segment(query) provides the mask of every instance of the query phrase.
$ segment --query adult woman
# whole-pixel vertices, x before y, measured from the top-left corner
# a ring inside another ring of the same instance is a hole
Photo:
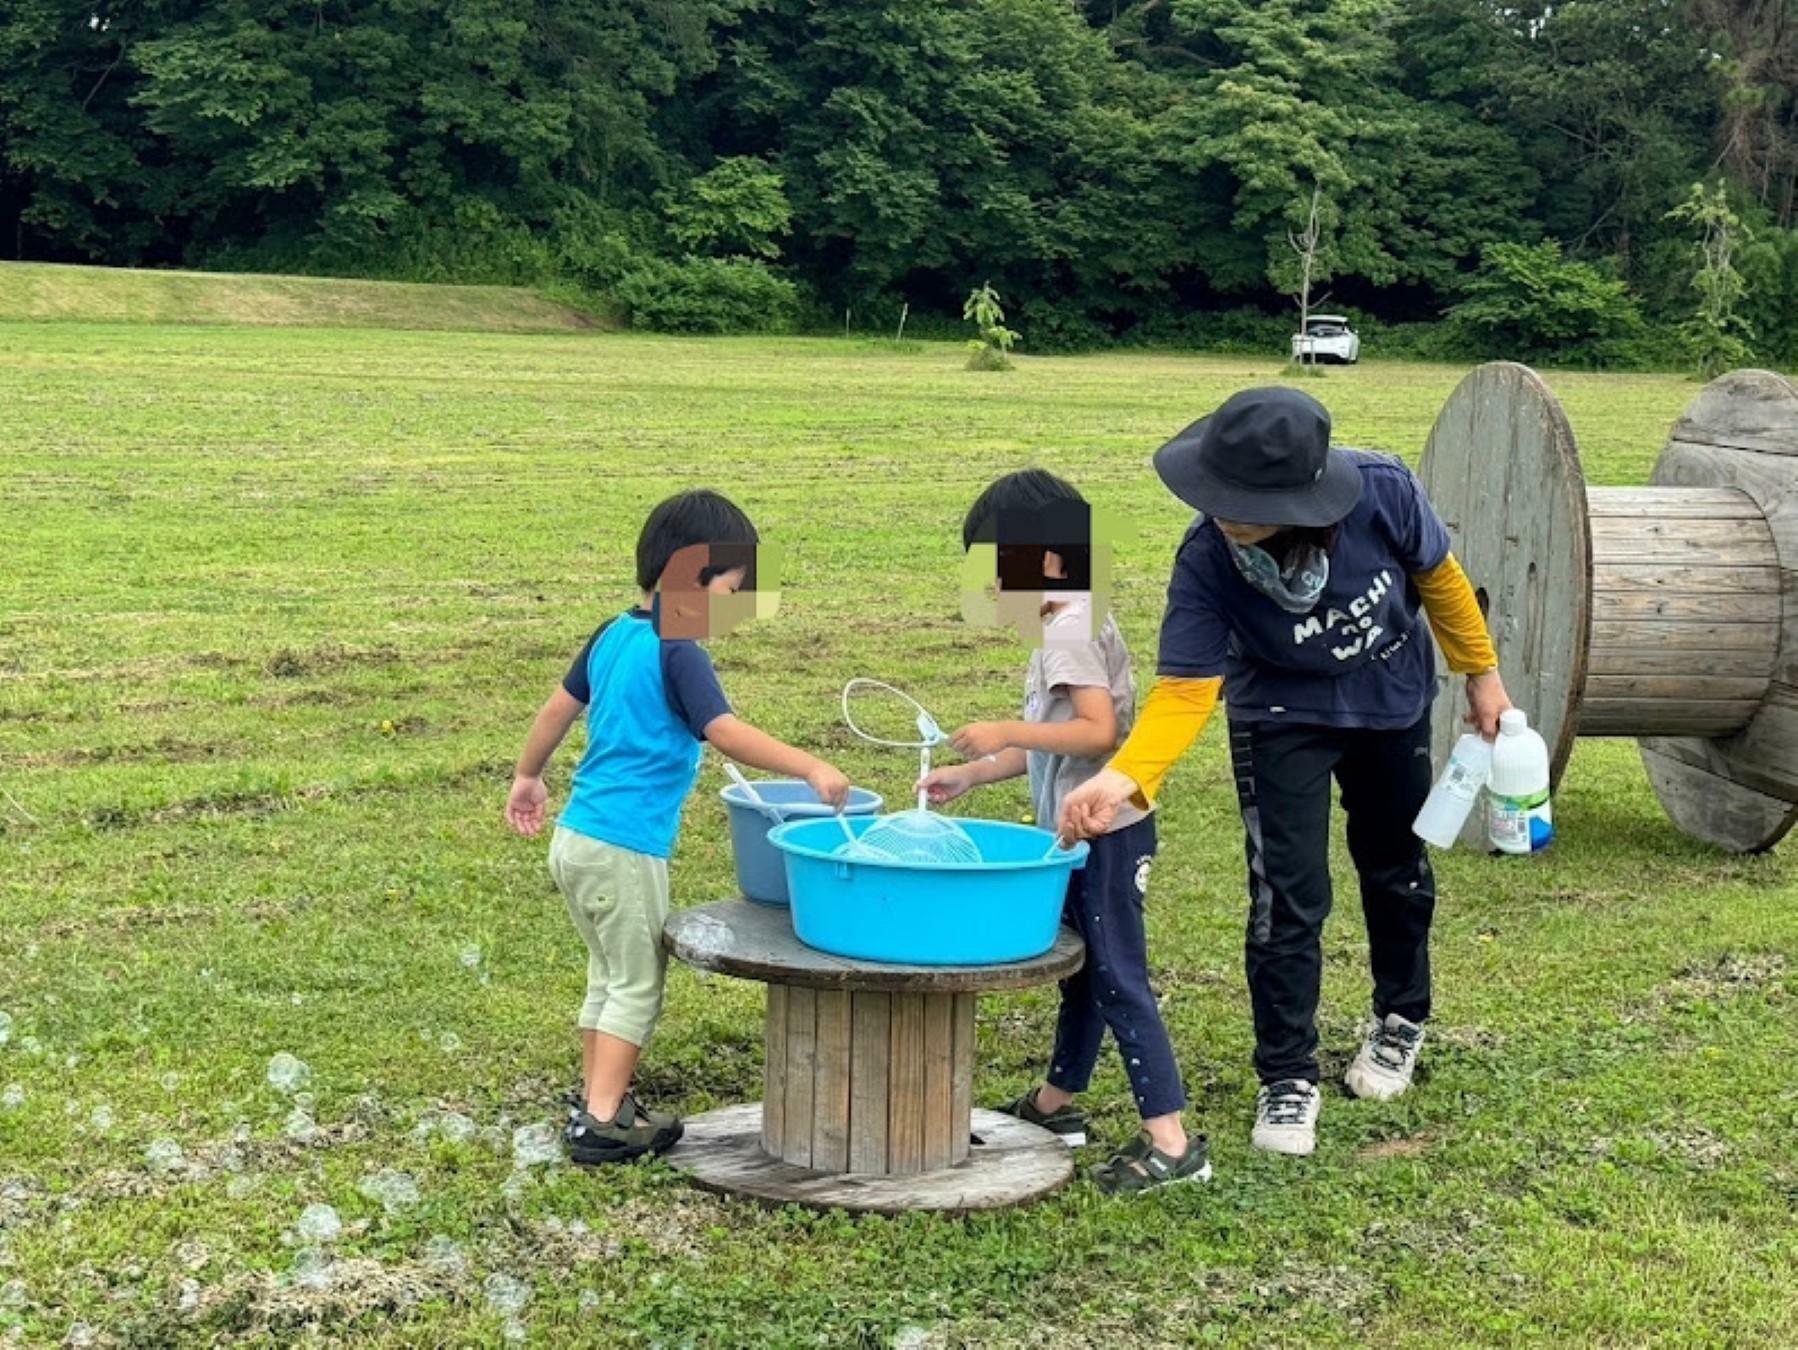
[[[1392,457],[1330,447],[1330,416],[1317,401],[1294,389],[1244,390],[1156,452],[1155,466],[1166,487],[1200,512],[1177,553],[1161,635],[1157,678],[1130,738],[1104,770],[1065,800],[1060,823],[1064,835],[1085,837],[1101,829],[1127,800],[1145,807],[1226,691],[1232,758],[1245,830],[1250,900],[1246,953],[1261,1088],[1252,1140],[1257,1147],[1303,1156],[1314,1149],[1319,1108],[1316,1015],[1321,976],[1321,931],[1331,904],[1328,845],[1331,778],[1340,784],[1367,925],[1374,989],[1373,1024],[1345,1080],[1363,1098],[1393,1098],[1410,1084],[1430,1006],[1428,940],[1436,890],[1424,847],[1409,829],[1430,788],[1429,709],[1437,687],[1432,628],[1452,670],[1468,675],[1469,721],[1490,737],[1508,703],[1477,602],[1450,550],[1446,531],[1409,470]]]

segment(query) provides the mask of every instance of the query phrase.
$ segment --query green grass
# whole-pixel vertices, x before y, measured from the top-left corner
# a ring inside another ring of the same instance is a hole
[[[503,1272],[531,1289],[522,1324],[534,1344],[1097,1344],[1792,1343],[1796,1270],[1798,852],[1745,860],[1705,850],[1668,825],[1628,743],[1582,743],[1556,805],[1563,841],[1532,862],[1443,858],[1436,1025],[1417,1092],[1383,1107],[1327,1097],[1318,1156],[1301,1164],[1250,1153],[1250,1026],[1241,973],[1242,858],[1221,740],[1214,727],[1169,782],[1151,905],[1152,958],[1218,1178],[1171,1196],[1108,1202],[1082,1182],[1036,1208],[968,1219],[858,1220],[721,1203],[656,1165],[597,1176],[554,1167],[513,1182],[511,1131],[544,1120],[572,1072],[582,953],[544,871],[544,846],[507,836],[497,817],[525,724],[593,625],[628,601],[632,540],[646,508],[680,484],[731,491],[790,556],[781,614],[715,644],[716,663],[742,712],[892,794],[909,779],[903,755],[860,748],[838,726],[835,691],[858,673],[904,682],[946,719],[1005,714],[1016,699],[1024,652],[957,620],[958,521],[973,493],[994,474],[1040,458],[1127,519],[1119,561],[1121,623],[1146,659],[1182,512],[1145,463],[1158,441],[1242,385],[1274,377],[1279,363],[1121,356],[1030,361],[1008,375],[970,375],[952,345],[898,352],[853,344],[86,326],[0,326],[0,789],[0,1005],[13,1019],[0,1076],[24,1101],[0,1108],[0,1344],[54,1344],[82,1323],[124,1344],[480,1344],[502,1333],[482,1281]],[[759,986],[677,972],[642,1083],[651,1099],[689,1112],[759,1096]],[[1555,377],[1597,483],[1640,482],[1694,386],[1668,377]],[[1459,371],[1372,363],[1317,382],[1344,441],[1415,455]],[[988,1101],[1024,1087],[1046,1054],[1054,1004],[1049,990],[983,1001],[976,1091]],[[1368,997],[1364,934],[1341,859],[1342,908],[1326,935],[1325,1067],[1341,1070]],[[677,903],[716,899],[731,886],[715,766],[707,766],[674,870]],[[347,1223],[331,1288],[294,1286],[288,1232],[312,1202],[334,1204]],[[264,1066],[280,1050],[309,1062],[320,1140],[290,1142]],[[1109,1051],[1090,1101],[1107,1142],[1133,1132],[1127,1087]],[[357,1191],[364,1175],[389,1166],[417,1179],[419,1208],[391,1218]],[[484,1131],[468,1142],[413,1137],[422,1112],[462,1111]],[[205,1174],[157,1175],[144,1159],[153,1140],[171,1138]],[[433,1237],[462,1245],[463,1274],[425,1261]],[[1022,810],[1017,791],[986,797],[991,815]]]
[[[124,269],[8,262],[0,262],[0,323],[22,321],[379,328],[476,331],[506,333],[581,330],[603,325],[595,316],[518,287],[429,285],[330,278]]]

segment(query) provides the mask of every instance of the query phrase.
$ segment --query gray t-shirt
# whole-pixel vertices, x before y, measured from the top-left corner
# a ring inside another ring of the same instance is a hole
[[[1066,603],[1044,625],[1044,645],[1032,653],[1026,676],[1025,720],[1034,723],[1066,722],[1074,717],[1072,690],[1079,687],[1102,687],[1110,693],[1117,724],[1118,745],[1128,736],[1135,714],[1135,689],[1129,653],[1110,614],[1093,634],[1089,599],[1084,597]],[[1096,757],[1080,757],[1032,751],[1026,753],[1032,805],[1038,827],[1054,829],[1064,796],[1102,770],[1112,752]],[[1112,832],[1142,820],[1146,814],[1127,801],[1115,816]]]

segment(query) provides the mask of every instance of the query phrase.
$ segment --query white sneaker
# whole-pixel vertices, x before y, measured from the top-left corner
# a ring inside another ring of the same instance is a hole
[[[1255,1148],[1295,1156],[1309,1156],[1314,1151],[1321,1098],[1316,1086],[1306,1081],[1293,1079],[1265,1085],[1258,1094],[1256,1122],[1252,1132],[1251,1143]]]
[[[1410,1086],[1425,1033],[1424,1028],[1394,1013],[1372,1023],[1360,1050],[1345,1074],[1345,1084],[1356,1097],[1384,1102],[1403,1094]]]

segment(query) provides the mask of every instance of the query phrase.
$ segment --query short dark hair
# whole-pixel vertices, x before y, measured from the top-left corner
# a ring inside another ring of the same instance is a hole
[[[1043,589],[1090,590],[1091,510],[1083,496],[1067,481],[1043,469],[1033,468],[1010,473],[993,482],[980,494],[964,519],[962,534],[965,552],[978,542],[997,545],[1001,589],[1020,590]],[[1052,550],[1062,558],[1067,577],[1060,579],[1046,577],[1042,570],[1042,552]]]
[[[747,514],[723,495],[707,489],[686,490],[661,502],[651,511],[640,532],[636,552],[636,580],[641,591],[654,591],[675,553],[695,545],[727,546],[715,549],[712,562],[699,576],[702,586],[713,577],[736,566],[747,566],[746,589],[753,589],[753,546],[760,540]]]

